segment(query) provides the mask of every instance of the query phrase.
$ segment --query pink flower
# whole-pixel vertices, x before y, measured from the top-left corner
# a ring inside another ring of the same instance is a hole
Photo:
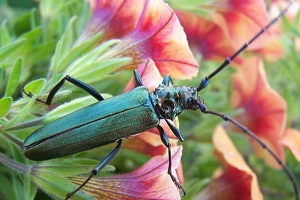
[[[118,199],[126,200],[145,199],[168,200],[173,199],[171,200],[181,199],[180,193],[168,174],[167,175],[168,163],[168,157],[166,153],[162,156],[157,156],[153,157],[145,164],[138,169],[130,173],[126,174],[110,176],[110,177],[93,178],[81,189],[86,193],[98,199],[120,200]],[[174,171],[179,165],[182,151],[182,147],[172,147],[172,162],[173,174],[176,175]],[[76,177],[69,177],[70,180],[75,184],[79,186],[86,178],[78,176]]]
[[[198,65],[189,48],[185,34],[174,11],[165,3],[161,0],[139,0],[117,1],[105,1],[91,0],[93,14],[92,18],[86,27],[81,37],[78,42],[92,36],[103,30],[104,35],[100,43],[112,38],[122,39],[113,49],[102,56],[102,59],[116,58],[121,57],[130,57],[134,60],[128,65],[122,68],[129,69],[133,69],[145,65],[150,59],[157,68],[161,74],[170,74],[173,78],[184,79],[194,77],[198,71]]]
[[[213,142],[215,149],[215,155],[222,163],[224,167],[224,172],[218,172],[218,177],[213,180],[208,186],[208,187],[201,191],[195,199],[204,199],[227,200],[237,199],[242,200],[249,200],[253,199],[258,200],[263,199],[262,194],[259,188],[257,178],[255,174],[248,166],[244,160],[242,156],[237,150],[223,128],[219,125],[215,130],[213,136]]]
[[[285,147],[289,148],[294,155],[297,160],[300,161],[300,134],[299,130],[291,128],[290,128],[288,129],[287,129],[284,135],[283,141],[282,142]]]
[[[265,73],[261,59],[257,58],[252,58],[244,61],[244,63],[238,66],[237,73],[232,76],[233,94],[232,92],[231,100],[233,107],[243,109],[243,113],[234,117],[241,123],[247,127],[257,135],[261,139],[284,161],[284,155],[282,143],[286,121],[286,103],[280,95],[269,86]],[[260,157],[264,157],[269,165],[278,168],[279,166],[275,160],[262,148],[254,141],[252,145],[255,154]]]

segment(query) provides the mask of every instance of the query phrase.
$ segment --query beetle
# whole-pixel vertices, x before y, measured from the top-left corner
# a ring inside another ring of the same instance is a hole
[[[67,195],[65,199],[69,198],[79,190],[95,175],[116,155],[120,148],[122,143],[122,139],[135,135],[154,127],[158,129],[162,141],[168,152],[169,164],[168,169],[168,173],[175,185],[186,194],[183,188],[171,171],[171,146],[168,138],[162,127],[158,124],[164,119],[176,137],[183,142],[184,140],[182,133],[170,122],[185,110],[199,110],[206,114],[212,114],[232,123],[257,142],[272,155],[275,160],[281,165],[293,184],[296,199],[298,199],[298,187],[295,177],[289,169],[274,152],[253,133],[244,126],[226,115],[208,110],[202,98],[198,93],[208,85],[210,79],[220,72],[224,68],[239,54],[243,51],[255,40],[261,35],[285,13],[292,4],[291,2],[287,7],[248,42],[243,45],[238,51],[228,58],[213,72],[202,80],[198,87],[179,86],[175,86],[170,76],[166,75],[162,82],[153,92],[149,92],[142,82],[138,72],[134,69],[134,77],[136,81],[137,87],[126,93],[105,100],[95,89],[81,81],[67,75],[52,89],[44,103],[50,105],[57,91],[61,88],[65,81],[68,81],[84,90],[91,95],[96,98],[99,102],[80,109],[46,125],[38,129],[26,138],[23,144],[22,148],[26,157],[32,160],[46,160],[65,156],[87,150],[114,142],[118,142],[116,146],[92,171],[89,177],[76,189]],[[24,91],[28,96],[32,95]],[[112,126],[117,123],[119,126]]]

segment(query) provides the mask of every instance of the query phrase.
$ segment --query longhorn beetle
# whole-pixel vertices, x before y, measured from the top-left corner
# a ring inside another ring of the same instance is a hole
[[[84,90],[91,95],[96,98],[99,102],[78,110],[68,115],[50,123],[40,128],[27,137],[23,144],[24,155],[28,158],[34,160],[46,160],[65,156],[115,142],[117,142],[116,146],[92,171],[89,177],[76,189],[67,195],[65,199],[69,198],[79,190],[111,160],[117,153],[121,147],[122,139],[147,130],[154,127],[158,129],[162,142],[168,150],[168,156],[169,160],[168,173],[175,184],[185,195],[185,191],[171,171],[171,146],[167,136],[163,129],[159,124],[161,120],[165,120],[168,125],[178,139],[183,142],[184,140],[182,133],[170,122],[184,110],[188,109],[193,110],[199,110],[205,114],[212,114],[232,123],[257,142],[281,165],[291,181],[293,185],[295,193],[295,199],[298,199],[298,187],[295,177],[289,169],[274,152],[253,133],[244,126],[226,115],[208,110],[203,100],[198,93],[208,85],[210,79],[220,72],[224,68],[238,55],[288,11],[292,3],[290,2],[286,8],[274,19],[230,57],[226,59],[216,70],[202,80],[197,88],[185,86],[175,86],[170,76],[166,75],[162,82],[153,92],[149,92],[147,88],[143,85],[140,77],[136,69],[134,72],[134,77],[136,81],[137,87],[127,93],[104,100],[104,98],[94,89],[90,86],[76,79],[66,75],[50,92],[44,104],[50,105],[54,96],[66,81],[68,81]],[[112,126],[112,124],[118,124],[118,126]],[[29,96],[31,94],[24,91]]]

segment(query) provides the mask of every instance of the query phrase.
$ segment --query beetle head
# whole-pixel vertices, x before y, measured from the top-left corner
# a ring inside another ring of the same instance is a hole
[[[203,102],[202,98],[198,95],[197,90],[197,89],[193,87],[181,86],[168,85],[160,84],[150,95],[153,105],[154,106],[156,111],[160,118],[164,118],[173,120],[176,116],[180,114],[184,109],[188,109],[195,110],[199,109],[199,105],[197,103],[199,100],[202,104]]]

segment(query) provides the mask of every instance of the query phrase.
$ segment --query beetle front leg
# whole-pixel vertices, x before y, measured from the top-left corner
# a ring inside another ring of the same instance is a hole
[[[137,86],[143,86],[143,84],[141,80],[141,78],[137,70],[134,70],[134,76],[136,83]]]
[[[164,145],[167,147],[168,151],[168,159],[169,163],[168,168],[168,173],[170,176],[173,182],[174,182],[178,189],[182,191],[184,196],[186,195],[186,193],[184,189],[181,185],[177,179],[172,173],[172,164],[171,149],[171,145],[167,136],[163,129],[159,124],[158,126],[156,126],[160,134],[161,139]]]
[[[184,139],[182,134],[178,128],[177,128],[166,119],[165,120],[166,122],[176,137],[182,142],[184,142]]]
[[[173,81],[170,76],[171,75],[166,75],[163,80],[162,83],[164,85],[169,86],[170,82],[171,82],[172,85],[174,85]]]
[[[94,176],[110,162],[115,155],[116,155],[120,148],[122,143],[122,140],[118,140],[118,144],[117,145],[110,154],[97,165],[92,171],[90,175],[86,180],[86,181],[82,183],[79,187],[70,193],[68,193],[65,199],[67,200],[68,199],[74,194],[78,191]]]
[[[89,85],[79,80],[66,75],[58,84],[54,86],[54,87],[50,92],[48,96],[46,101],[40,100],[42,99],[37,99],[37,101],[38,101],[45,104],[50,105],[55,95],[58,91],[63,85],[66,80],[84,90],[95,98],[99,101],[105,100],[104,99],[100,93],[99,93],[93,88]],[[32,97],[32,94],[25,91],[24,92],[27,96]]]
[[[100,93],[99,93],[93,88],[87,84],[77,79],[71,77],[67,75],[50,91],[50,92],[47,98],[46,103],[48,105],[50,105],[53,99],[53,98],[59,89],[61,88],[65,81],[66,80],[84,90],[95,98],[99,101],[105,100],[104,99]]]

